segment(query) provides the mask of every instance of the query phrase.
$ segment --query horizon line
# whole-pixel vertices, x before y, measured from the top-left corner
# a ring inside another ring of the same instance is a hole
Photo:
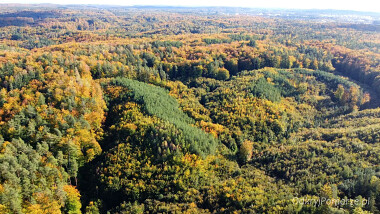
[[[105,4],[99,3],[85,4],[77,3],[79,4],[73,3],[69,4],[51,3],[18,3],[0,2],[0,5],[46,5],[69,6],[97,6],[120,7],[166,7],[171,8],[169,7],[184,8],[225,8],[256,9],[279,10],[298,10],[331,11],[341,11],[350,12],[369,13],[373,13],[380,14],[380,10],[379,12],[375,11],[356,10],[350,9],[345,9],[323,8],[295,8],[273,7],[262,7],[232,6],[228,6],[206,5],[168,5],[162,4],[164,5],[136,4],[132,5],[110,4]]]

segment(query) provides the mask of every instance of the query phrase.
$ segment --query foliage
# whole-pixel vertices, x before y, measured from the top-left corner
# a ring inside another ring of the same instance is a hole
[[[336,11],[337,15],[331,18],[331,11],[318,11],[329,16],[315,15],[313,11],[270,11],[239,8],[163,8],[137,7],[39,6],[3,5],[0,16],[0,213],[251,213],[379,213],[380,207],[380,118],[380,75],[378,15],[369,14],[375,23],[359,24],[369,19],[360,14],[346,16],[348,12]],[[324,203],[319,205],[296,203],[295,199],[308,198],[318,200],[322,197],[331,200],[344,200],[352,204]],[[353,204],[355,200],[363,202],[368,199],[368,204]]]
[[[132,91],[123,96],[132,97],[133,100],[140,104],[143,104],[143,107],[148,114],[156,116],[173,124],[181,131],[184,136],[185,144],[179,146],[189,149],[189,151],[197,154],[203,156],[214,153],[216,148],[216,143],[212,136],[190,125],[195,122],[181,111],[176,100],[168,94],[168,92],[161,88],[133,80],[119,78],[110,82],[110,85],[123,86]]]
[[[270,83],[269,84],[265,78],[259,78],[252,86],[251,93],[255,96],[260,98],[269,100],[273,102],[279,102],[281,98],[281,94],[279,90]]]

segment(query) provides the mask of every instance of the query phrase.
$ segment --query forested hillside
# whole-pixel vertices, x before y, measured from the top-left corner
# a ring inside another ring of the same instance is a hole
[[[376,21],[380,16],[372,13],[374,23],[345,22],[344,15],[329,21],[297,11],[301,15],[273,17],[238,8],[200,9],[186,8],[65,6],[47,5],[0,5],[0,213],[276,213],[380,213],[380,31]]]

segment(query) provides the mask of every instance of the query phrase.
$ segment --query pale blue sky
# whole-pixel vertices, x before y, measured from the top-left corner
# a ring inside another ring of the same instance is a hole
[[[44,3],[67,4],[97,4],[120,5],[162,5],[185,6],[233,6],[242,7],[265,8],[288,8],[311,9],[335,9],[348,10],[367,11],[380,12],[380,0],[0,0],[0,3]]]

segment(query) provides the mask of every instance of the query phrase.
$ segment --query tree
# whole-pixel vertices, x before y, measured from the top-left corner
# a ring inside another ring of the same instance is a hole
[[[253,152],[253,142],[247,140],[245,141],[244,141],[240,147],[239,152],[239,156],[242,162],[245,163],[249,162],[252,158]]]
[[[349,106],[352,111],[356,111],[358,110],[358,106],[357,106],[359,99],[359,89],[357,87],[353,86],[351,86],[349,92],[349,96],[350,98],[349,102]]]
[[[65,213],[72,214],[81,214],[81,207],[80,194],[78,190],[73,186],[69,185],[65,185],[63,188],[63,189],[66,193],[67,197],[65,201],[65,208],[64,206]]]
[[[250,41],[249,39],[248,46],[252,47],[256,47],[256,41],[252,39]]]
[[[337,89],[334,94],[336,99],[341,102],[343,102],[343,97],[345,93],[345,90],[343,85],[339,84]]]
[[[221,80],[225,80],[229,78],[230,76],[229,72],[228,70],[224,68],[220,68],[216,76],[216,79]]]
[[[364,94],[361,100],[360,105],[363,105],[369,102],[370,102],[371,98],[369,93],[364,93]]]

